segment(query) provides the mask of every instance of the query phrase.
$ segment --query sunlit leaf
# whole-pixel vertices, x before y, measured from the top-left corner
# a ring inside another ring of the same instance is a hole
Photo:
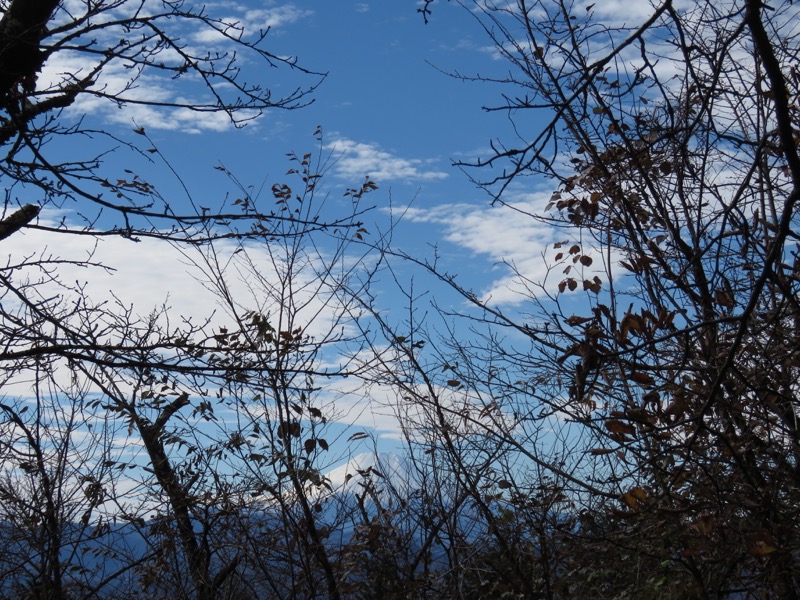
[[[639,510],[647,501],[648,496],[645,490],[640,487],[635,487],[621,495],[620,498],[627,506],[633,510]]]
[[[748,551],[751,555],[758,556],[765,556],[775,552],[779,549],[763,541],[759,541],[751,547]]]
[[[645,385],[654,383],[653,377],[647,373],[633,371],[629,376],[630,379],[636,383]]]
[[[616,449],[608,448],[594,448],[589,451],[590,454],[593,455],[597,456],[610,454],[616,451],[614,450]]]
[[[605,421],[604,425],[607,430],[613,433],[624,434],[630,435],[635,433],[635,427],[632,425],[619,420],[613,419],[609,419]]]

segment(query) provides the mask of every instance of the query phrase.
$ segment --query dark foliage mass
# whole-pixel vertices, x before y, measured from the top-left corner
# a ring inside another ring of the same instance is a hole
[[[248,32],[185,2],[8,0],[0,3],[0,170],[6,194],[0,241],[7,248],[23,232],[172,243],[201,273],[225,317],[176,323],[166,308],[143,318],[121,302],[95,301],[60,273],[69,266],[104,269],[101,250],[76,264],[49,253],[14,255],[0,269],[0,597],[42,599],[101,598],[795,598],[800,584],[800,435],[797,404],[800,363],[800,265],[796,211],[800,193],[800,9],[793,2],[660,0],[621,21],[598,4],[561,1],[464,2],[502,60],[499,75],[454,72],[452,76],[504,87],[501,103],[486,110],[507,112],[519,136],[491,142],[492,154],[462,166],[501,209],[560,233],[543,257],[549,276],[541,282],[514,270],[516,302],[504,307],[474,293],[426,258],[405,256],[363,225],[371,179],[343,192],[350,210],[336,215],[319,191],[327,165],[320,129],[313,134],[319,150],[289,156],[290,172],[260,200],[225,167],[235,200],[179,214],[141,174],[112,175],[104,154],[63,157],[58,140],[112,138],[73,117],[82,100],[225,115],[237,126],[268,108],[300,108],[319,76],[267,51],[268,32]],[[334,395],[389,395],[406,443],[406,456],[358,463],[342,485],[324,474],[338,448],[369,437],[360,431],[336,441]],[[409,302],[405,320],[388,317],[370,287],[401,260],[467,300],[468,310],[437,313],[410,289],[397,290]],[[241,55],[300,78],[302,86],[282,99],[242,76]],[[135,92],[137,80],[164,77],[187,87],[186,100],[149,100]],[[136,126],[131,140],[115,140],[119,153],[159,155],[145,130]],[[214,33],[220,48],[200,53],[180,40],[187,29]],[[418,11],[429,28],[448,17],[443,5],[426,0]],[[552,182],[552,195],[537,205],[525,185],[533,179]],[[47,63],[66,56],[76,69],[47,80]],[[125,82],[106,78],[125,63]],[[78,218],[42,218],[67,208]]]

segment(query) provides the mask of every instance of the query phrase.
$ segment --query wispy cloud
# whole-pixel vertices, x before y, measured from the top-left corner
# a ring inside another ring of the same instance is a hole
[[[216,104],[217,100],[201,79],[190,72],[178,80],[156,69],[139,70],[127,61],[117,60],[105,65],[90,90],[100,93],[105,97],[82,94],[67,110],[74,115],[91,115],[107,122],[129,126],[134,122],[147,128],[194,133],[229,130],[235,127],[229,115],[222,111],[199,113],[193,110],[169,105],[199,106]],[[184,48],[187,54],[197,56],[232,53],[235,39],[254,39],[268,29],[278,30],[313,15],[313,11],[301,8],[292,3],[270,5],[264,8],[256,8],[240,3],[228,3],[216,7],[208,23],[186,19],[175,25],[176,31],[168,31],[179,43],[188,45]],[[37,87],[41,90],[54,91],[93,72],[100,60],[93,55],[64,49],[49,56],[38,78]],[[174,49],[165,48],[158,54],[156,62],[169,66],[181,67],[185,58]],[[121,34],[116,27],[96,31],[96,44],[116,44]],[[257,117],[260,113],[241,111],[236,115],[239,120]],[[219,84],[215,91],[223,95],[236,93]],[[252,67],[245,52],[239,59],[242,67]],[[72,1],[74,14],[79,14],[86,9]],[[61,11],[58,17],[62,19],[68,13]],[[131,16],[121,14],[120,20]],[[290,63],[293,57],[283,57]],[[108,96],[122,102],[110,101]],[[113,11],[103,15],[107,18],[111,15]],[[229,102],[236,103],[232,95]]]
[[[293,4],[286,4],[264,9],[255,9],[247,10],[245,14],[247,26],[251,28],[263,29],[283,26],[297,22],[314,14],[315,11],[299,8]]]
[[[78,235],[59,235],[35,229],[25,229],[15,234],[8,258],[10,264],[20,263],[27,257],[59,258],[57,276],[64,286],[50,280],[36,289],[45,297],[58,297],[65,307],[78,302],[78,286],[95,306],[104,303],[107,310],[130,307],[133,315],[144,319],[163,310],[158,322],[166,328],[168,322],[174,327],[188,319],[196,325],[207,323],[206,333],[217,331],[220,326],[235,327],[234,309],[240,316],[250,309],[268,315],[275,326],[282,329],[302,327],[303,333],[318,341],[325,340],[315,366],[335,371],[348,360],[350,350],[332,340],[339,335],[357,334],[339,289],[319,275],[328,269],[331,258],[322,252],[310,252],[292,266],[291,287],[286,284],[288,265],[277,243],[268,248],[254,243],[242,247],[232,242],[221,242],[216,245],[217,254],[191,246],[182,248],[149,238],[136,242],[120,237],[109,237],[98,240]],[[334,377],[320,393],[337,408],[328,418],[346,426],[355,425],[379,432],[380,437],[397,438],[398,424],[391,413],[373,409],[353,378],[337,381]],[[30,381],[19,380],[15,386],[5,385],[3,393],[25,397],[30,394]],[[68,214],[44,210],[38,223],[52,227]],[[19,276],[36,280],[38,271],[32,267],[18,269]],[[353,268],[356,277],[358,268],[368,263],[352,259],[344,268]],[[109,268],[80,266],[90,257]],[[227,287],[222,291],[215,273],[223,271]],[[225,301],[225,296],[235,303],[235,308]],[[6,298],[6,310],[12,308]]]
[[[326,144],[326,149],[333,151],[338,158],[334,168],[335,174],[343,178],[351,179],[359,179],[367,175],[379,182],[399,180],[412,181],[425,181],[445,179],[449,174],[434,167],[435,160],[414,158],[405,158],[397,156],[375,144],[371,143],[359,142],[345,138],[338,138]]]
[[[476,255],[483,255],[495,263],[494,279],[481,291],[483,299],[497,305],[517,305],[525,301],[536,290],[554,292],[565,277],[564,268],[571,266],[569,276],[594,276],[594,270],[603,268],[600,253],[594,249],[584,248],[583,252],[593,259],[594,267],[583,267],[580,263],[574,264],[569,256],[555,259],[562,250],[553,247],[555,243],[566,241],[568,233],[532,216],[542,214],[551,194],[540,193],[523,196],[504,206],[494,206],[467,204],[448,204],[429,209],[409,208],[404,218],[411,222],[440,224],[444,230],[443,239],[469,251]]]
[[[194,90],[194,81],[186,85],[167,78],[144,74],[136,79],[135,85],[131,85],[131,70],[121,63],[111,63],[105,67],[92,89],[100,91],[106,95],[131,101],[120,105],[102,97],[84,93],[67,109],[68,113],[79,117],[87,114],[111,123],[129,126],[134,122],[148,129],[156,129],[189,133],[201,133],[205,131],[222,131],[235,128],[229,116],[223,112],[198,113],[187,108],[158,107],[157,104],[191,103],[185,96]],[[41,89],[53,89],[63,83],[86,76],[95,67],[90,57],[78,53],[65,52],[54,54],[45,64],[38,82]],[[170,60],[165,52],[164,61]]]
[[[290,3],[266,8],[254,8],[244,5],[238,4],[233,7],[232,14],[226,17],[219,19],[221,32],[208,28],[195,32],[191,38],[196,42],[205,43],[218,42],[226,38],[221,31],[235,38],[237,33],[242,30],[253,33],[283,27],[300,21],[314,14],[314,10],[302,9]]]

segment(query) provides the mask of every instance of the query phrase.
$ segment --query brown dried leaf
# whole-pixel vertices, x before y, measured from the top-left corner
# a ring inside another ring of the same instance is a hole
[[[613,433],[624,434],[631,435],[635,433],[635,428],[633,425],[614,419],[606,420],[604,424],[607,430]]]

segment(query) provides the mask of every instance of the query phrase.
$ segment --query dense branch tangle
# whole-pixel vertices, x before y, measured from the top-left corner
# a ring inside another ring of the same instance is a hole
[[[65,162],[57,158],[57,153],[44,151],[44,145],[66,138],[95,139],[97,149],[103,137],[141,153],[134,144],[85,126],[80,118],[71,123],[61,111],[91,101],[121,106],[138,105],[161,111],[191,111],[201,115],[224,114],[233,126],[240,127],[261,115],[265,109],[292,109],[304,106],[322,76],[299,65],[294,58],[277,56],[266,48],[269,30],[250,32],[239,23],[221,20],[187,2],[132,2],[125,0],[67,3],[48,0],[6,2],[0,24],[0,142],[8,148],[1,168],[9,190],[21,184],[37,187],[44,197],[41,205],[79,202],[85,219],[84,227],[62,226],[63,230],[153,235],[153,229],[170,234],[176,239],[199,235],[216,221],[247,221],[247,226],[260,219],[263,227],[271,214],[223,215],[213,208],[182,215],[172,209],[153,187],[137,176],[114,178],[102,172],[104,150]],[[276,97],[264,82],[248,82],[241,66],[244,61],[262,72],[295,74],[305,82],[284,96]],[[174,85],[184,86],[180,94],[165,93]],[[142,140],[153,144],[141,127]],[[106,213],[98,222],[95,214]],[[195,47],[195,39],[205,40]]]
[[[460,290],[472,302],[484,308],[480,318],[499,333],[484,333],[483,345],[452,342],[460,363],[473,365],[459,381],[498,409],[520,416],[514,430],[487,430],[487,447],[506,437],[509,456],[519,456],[519,441],[537,442],[545,415],[558,414],[582,426],[563,426],[564,464],[555,460],[549,470],[554,478],[563,470],[620,498],[605,505],[599,493],[585,510],[586,547],[618,544],[619,551],[652,557],[651,573],[670,563],[668,580],[649,579],[653,592],[702,597],[746,591],[792,597],[798,581],[796,512],[800,462],[797,318],[800,314],[796,206],[800,189],[798,6],[785,2],[768,6],[756,0],[680,4],[664,0],[624,19],[601,4],[519,0],[504,4],[465,2],[494,43],[506,69],[497,76],[455,76],[504,85],[503,102],[486,110],[507,112],[522,142],[493,141],[491,154],[465,166],[496,202],[519,212],[528,176],[539,175],[554,181],[553,196],[521,214],[559,229],[567,241],[548,254],[558,286],[532,282],[519,272],[523,311],[503,310]],[[646,587],[644,582],[577,563],[605,573],[609,595]],[[502,331],[525,333],[531,346],[502,339]],[[592,529],[607,541],[591,540]]]
[[[236,197],[198,204],[143,126],[131,123],[119,135],[85,110],[134,105],[177,116],[188,110],[200,119],[222,115],[235,130],[268,110],[304,107],[322,76],[268,50],[268,31],[246,31],[241,24],[223,21],[190,2],[110,0],[94,1],[11,0],[0,3],[0,174],[6,192],[0,239],[10,256],[0,268],[0,496],[0,535],[8,551],[0,560],[0,596],[41,598],[124,597],[146,593],[183,598],[259,597],[268,588],[278,596],[337,594],[339,578],[325,547],[326,529],[315,525],[324,486],[319,467],[329,447],[323,435],[331,406],[318,398],[321,381],[356,374],[356,367],[337,356],[344,346],[357,353],[357,342],[343,333],[350,318],[346,283],[365,263],[348,256],[365,238],[363,196],[377,187],[369,178],[346,192],[346,215],[324,209],[317,187],[328,165],[320,129],[314,133],[315,152],[290,156],[290,173],[261,198],[224,166],[217,166]],[[83,283],[64,277],[65,268],[110,269],[99,245],[79,259],[63,259],[44,247],[23,256],[13,242],[33,229],[57,249],[59,236],[111,237],[169,245],[200,269],[226,320],[212,324],[213,308],[201,319],[177,316],[164,305],[145,316],[113,293],[107,302],[90,298]],[[121,159],[165,166],[184,195],[183,209],[132,168],[119,175],[107,153],[115,151]],[[299,78],[284,97],[274,96],[264,74]],[[232,277],[246,277],[250,288],[244,295],[232,291]],[[128,535],[142,542],[130,547]]]

